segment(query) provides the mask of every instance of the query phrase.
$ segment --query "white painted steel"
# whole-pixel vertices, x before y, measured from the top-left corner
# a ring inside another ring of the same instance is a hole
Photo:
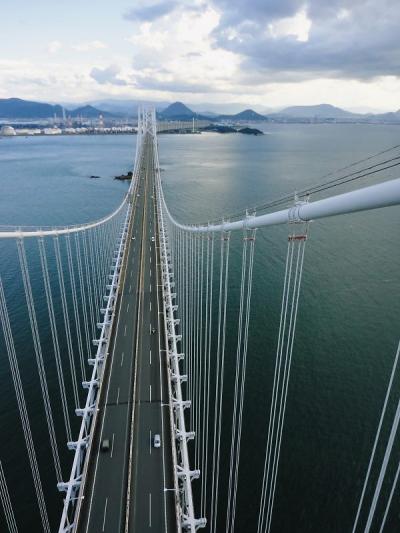
[[[68,481],[64,483],[58,483],[59,491],[66,491],[66,495],[59,529],[59,533],[64,533],[76,530],[76,522],[79,514],[86,476],[88,460],[91,448],[93,431],[97,417],[97,402],[101,391],[103,371],[107,356],[111,335],[120,280],[120,271],[123,261],[126,247],[129,224],[132,207],[128,204],[115,264],[107,298],[107,302],[100,337],[96,342],[97,351],[93,361],[93,369],[90,381],[87,382],[88,390],[85,406],[82,410],[77,410],[77,414],[82,416],[82,421],[78,438],[70,447],[75,450],[71,473]]]
[[[400,178],[374,185],[313,202],[297,202],[293,207],[286,209],[258,216],[250,216],[238,221],[206,225],[186,225],[178,223],[170,214],[163,195],[163,206],[170,220],[176,227],[189,232],[205,233],[237,230],[254,229],[266,226],[284,224],[290,222],[303,222],[340,215],[396,205],[400,205]]]
[[[181,337],[175,331],[176,320],[174,314],[177,308],[173,301],[174,276],[169,259],[170,253],[168,242],[168,232],[164,218],[157,141],[155,111],[153,110],[151,115],[152,123],[151,133],[153,138],[154,156],[156,176],[156,193],[162,275],[162,286],[164,315],[168,355],[171,371],[169,378],[173,394],[170,398],[170,403],[173,407],[175,414],[173,422],[178,453],[172,455],[177,462],[174,466],[175,487],[179,485],[180,490],[178,490],[180,505],[178,520],[179,527],[186,531],[194,533],[200,528],[205,527],[206,523],[206,518],[195,518],[191,481],[200,475],[199,470],[191,470],[190,466],[187,442],[194,437],[194,433],[186,430],[186,425],[184,412],[188,405],[183,399],[181,384],[184,377],[181,373],[179,362],[183,357],[179,352],[177,344]]]

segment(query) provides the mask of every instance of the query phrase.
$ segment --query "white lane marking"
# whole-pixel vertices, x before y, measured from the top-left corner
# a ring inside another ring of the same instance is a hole
[[[149,394],[150,404],[151,402],[152,390],[152,386],[150,384],[149,389]]]
[[[130,272],[130,277],[132,277],[133,271]]]
[[[120,367],[121,366],[122,367],[123,366],[124,356],[124,352],[122,352],[121,361]]]
[[[152,309],[152,305],[150,300],[150,312]]]
[[[150,292],[151,294],[152,288],[151,283],[150,285],[150,290],[149,288]]]
[[[149,452],[151,456],[152,450],[152,433],[150,429],[149,449]]]
[[[151,523],[152,525],[151,518],[152,520],[151,504],[151,493],[149,493],[149,528],[153,527],[152,526]]]
[[[86,529],[86,533],[88,533],[89,527],[91,523],[90,521],[94,492],[92,489],[90,496],[90,500],[88,516],[87,524]],[[105,422],[106,414],[106,409],[103,410],[103,415],[101,419],[101,426],[100,435],[103,435],[104,426]],[[95,471],[94,475],[94,479],[96,479],[97,472],[99,459],[101,452],[99,448],[96,458]],[[113,347],[111,362],[110,375],[112,375],[114,363],[115,347],[115,343]],[[105,403],[107,406],[108,400],[110,387],[111,379],[109,379],[107,385],[106,399]],[[119,331],[120,322],[120,318],[121,314],[119,312],[118,314],[116,331]]]
[[[108,497],[107,496],[105,503],[104,513],[103,522],[102,531],[105,531],[106,512],[107,512]]]
[[[130,303],[128,303],[127,306],[127,313],[129,311]]]
[[[152,275],[152,271],[150,267],[150,278]]]
[[[112,439],[111,452],[110,456],[111,458],[113,457],[113,453],[114,443],[115,435],[113,432]]]
[[[132,289],[131,284],[130,283],[129,290],[130,293]],[[129,303],[128,306],[129,308]]]
[[[126,336],[127,326],[128,325],[125,325],[124,332],[124,336]]]
[[[164,394],[163,386],[162,373],[162,361],[161,352],[166,352],[167,350],[161,348],[161,336],[160,329],[161,331],[160,316],[161,315],[160,308],[159,293],[160,292],[156,291],[157,301],[157,306],[158,312],[157,317],[158,331],[157,335],[158,339],[158,344],[159,354],[158,354],[160,378],[160,386],[161,400],[160,404],[161,426],[162,442],[165,443],[165,436],[164,419],[162,409],[163,406],[168,406],[169,408],[169,403],[164,404],[162,403]],[[165,448],[163,445],[162,454],[163,478],[164,488],[166,484],[165,459]],[[167,530],[167,513],[166,496],[166,492],[164,492],[164,526],[166,532]],[[158,272],[156,268],[156,276]]]
[[[119,405],[120,388],[121,387],[118,387],[117,396],[116,404]]]
[[[152,259],[150,255],[150,264],[152,261]]]
[[[151,366],[152,363],[152,355],[151,350],[150,348],[149,357],[149,362]]]

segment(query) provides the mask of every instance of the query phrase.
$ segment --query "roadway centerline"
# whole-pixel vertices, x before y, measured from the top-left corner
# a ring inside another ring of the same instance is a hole
[[[110,455],[111,459],[113,457],[114,441],[115,437],[115,433],[113,433],[112,438],[111,452]]]
[[[149,438],[149,453],[151,456],[152,450],[152,432],[150,428],[149,435],[150,435]]]
[[[108,499],[108,497],[106,497],[105,504],[103,520],[102,530],[104,533],[105,529],[105,525],[107,509]]]
[[[153,527],[152,526],[152,515],[151,498],[151,493],[149,493],[149,528]]]

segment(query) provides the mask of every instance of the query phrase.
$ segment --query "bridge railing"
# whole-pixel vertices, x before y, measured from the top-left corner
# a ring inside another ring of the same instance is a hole
[[[23,282],[22,291],[25,295],[30,318],[26,330],[32,332],[32,351],[36,356],[58,488],[65,493],[59,531],[64,532],[75,530],[84,491],[87,468],[97,416],[97,404],[102,385],[103,370],[107,358],[120,282],[120,271],[125,251],[137,171],[136,160],[134,177],[128,192],[119,206],[110,214],[95,222],[65,227],[36,227],[4,226],[0,228],[0,242],[10,255],[13,249],[13,240],[16,243]],[[14,324],[10,323],[7,299],[8,285],[0,279],[1,322],[14,381],[35,488],[41,515],[43,531],[49,531],[50,525],[46,503],[47,488],[42,485],[35,444],[32,438],[29,420],[26,415],[26,402],[16,357],[13,330]],[[59,460],[65,454],[58,449],[58,438],[56,434],[54,405],[59,399],[49,392],[47,380],[48,366],[53,364],[50,351],[54,353],[64,421],[64,430],[68,440],[67,447],[74,453],[68,481],[63,482],[62,473],[66,460]],[[75,406],[75,412],[82,420],[77,438],[73,439],[70,418],[70,407],[73,402]],[[46,342],[46,326],[38,321],[38,313],[44,323],[48,317],[52,343],[51,348],[42,348],[42,342]],[[83,408],[80,403],[83,395],[80,390],[79,375],[86,395]],[[44,290],[41,295],[33,284],[33,278],[37,286],[43,284]],[[64,358],[67,354],[69,361],[68,369]],[[72,387],[74,394],[73,398],[68,397]],[[45,308],[48,312],[48,316],[42,314]],[[10,280],[6,271],[4,279]],[[76,359],[79,353],[79,367]],[[55,247],[51,253],[52,242]]]
[[[164,195],[160,177],[157,145],[155,141],[159,210],[162,214],[167,251],[165,255],[166,275],[174,284],[174,302],[170,302],[176,314],[171,313],[170,320],[180,321],[179,329],[184,345],[180,357],[183,361],[187,381],[182,399],[190,404],[189,430],[195,442],[189,453],[196,475],[201,476],[201,487],[192,498],[200,505],[202,515],[206,516],[210,532],[215,533],[223,528],[232,533],[235,526],[243,413],[253,276],[254,252],[257,231],[270,226],[286,225],[288,229],[285,267],[269,416],[267,441],[258,514],[257,533],[266,533],[271,531],[279,465],[302,281],[306,243],[309,237],[308,229],[311,222],[330,217],[400,205],[400,179],[394,179],[314,201],[309,198],[299,200],[294,193],[291,207],[265,214],[240,216],[235,219],[206,224],[187,224],[177,221],[172,215]],[[226,355],[227,315],[232,316],[227,309],[229,287],[230,249],[234,234],[242,244],[241,280],[235,280],[239,301],[231,302],[237,311],[237,353],[230,355],[234,378],[234,397],[226,399],[224,386]],[[377,444],[382,437],[382,421],[390,416],[387,397],[395,395],[392,376],[399,373],[400,343],[396,352],[390,381],[387,390],[353,529],[353,533],[360,527],[360,509],[366,507],[366,487],[370,481],[371,465],[377,461]],[[393,462],[394,438],[400,424],[400,401],[391,422],[391,432],[385,448],[385,456],[378,469],[380,473],[368,515],[366,532],[370,530],[387,472],[389,457]],[[232,404],[232,427],[227,486],[228,494],[220,495],[223,402]],[[400,470],[398,468],[386,505],[381,531],[385,522]],[[221,516],[221,499],[228,501],[225,515]],[[219,258],[215,259],[214,249],[218,246]],[[215,388],[211,402],[211,382]],[[206,401],[206,409],[201,408]]]
[[[200,476],[200,472],[190,467],[188,448],[188,441],[194,438],[194,433],[186,430],[185,409],[190,408],[190,402],[184,400],[181,385],[188,377],[181,374],[180,362],[184,356],[178,346],[182,337],[176,333],[176,326],[179,322],[175,316],[177,308],[174,302],[176,295],[173,291],[174,281],[174,274],[171,261],[171,251],[169,245],[169,237],[165,221],[165,214],[163,210],[160,183],[160,170],[157,140],[157,130],[154,109],[150,116],[153,145],[154,161],[154,166],[156,173],[156,188],[157,208],[162,276],[163,307],[166,335],[168,367],[170,371],[168,378],[170,384],[169,389],[172,393],[169,399],[172,414],[174,442],[172,443],[173,449],[173,462],[174,486],[176,495],[178,528],[193,533],[207,524],[205,519],[195,517],[192,489],[192,480]]]

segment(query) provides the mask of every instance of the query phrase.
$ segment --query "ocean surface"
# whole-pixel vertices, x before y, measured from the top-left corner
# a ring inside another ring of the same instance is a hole
[[[274,533],[343,533],[351,530],[399,338],[400,208],[390,208],[312,222],[306,253],[272,527]],[[355,161],[400,143],[400,127],[376,125],[262,125],[264,136],[206,134],[202,135],[159,135],[160,162],[165,193],[172,214],[181,222],[205,221],[264,203],[330,178],[324,176]],[[103,216],[118,205],[129,185],[112,179],[133,167],[136,137],[130,136],[0,138],[0,225],[64,225],[89,221]],[[284,226],[258,230],[255,249],[254,286],[247,367],[246,390],[235,532],[244,533],[256,531],[282,290],[288,229]],[[1,430],[0,453],[20,531],[40,531],[31,479],[25,451],[3,339],[0,339],[0,424]],[[48,449],[42,445],[43,417],[34,359],[24,348],[24,333],[18,310],[24,295],[15,288],[13,303],[13,329],[41,466],[51,461]],[[235,360],[236,307],[232,296],[226,358],[226,382],[222,442],[224,456],[221,479],[219,530],[224,532],[226,471],[230,446],[230,418]],[[50,470],[44,469],[44,483],[51,506],[49,513],[55,529],[62,503]],[[232,295],[237,295],[240,278],[240,237],[233,238],[230,277]],[[8,246],[0,246],[0,275],[12,286],[15,266]],[[400,175],[395,168],[354,184],[329,191],[333,194]],[[397,492],[385,531],[398,531]],[[391,462],[383,494],[387,494],[397,465]],[[393,415],[398,397],[390,398],[389,415]],[[387,437],[390,416],[383,426]]]

